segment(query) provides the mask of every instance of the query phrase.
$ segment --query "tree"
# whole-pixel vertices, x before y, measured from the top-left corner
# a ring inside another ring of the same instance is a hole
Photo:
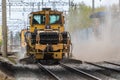
[[[91,7],[84,4],[85,3],[80,3],[80,4],[76,6],[77,5],[70,7],[69,12],[67,18],[67,24],[66,22],[67,26],[67,30],[72,31],[76,30],[90,27],[92,23],[92,19],[91,21],[90,16],[92,13],[92,8]],[[103,7],[97,7],[99,8],[95,8],[95,12],[103,11],[106,9]]]

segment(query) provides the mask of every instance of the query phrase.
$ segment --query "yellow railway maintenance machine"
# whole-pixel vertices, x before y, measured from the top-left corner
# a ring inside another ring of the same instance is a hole
[[[64,19],[63,12],[52,10],[49,8],[43,8],[43,10],[42,11],[34,12],[30,13],[29,18],[30,26],[27,30],[23,29],[21,32],[21,41],[22,45],[25,45],[26,47],[26,55],[30,57],[33,57],[36,61],[45,62],[47,61],[49,63],[54,62],[58,62],[63,59],[63,58],[66,54],[68,58],[70,56],[71,46],[70,34],[64,30]]]

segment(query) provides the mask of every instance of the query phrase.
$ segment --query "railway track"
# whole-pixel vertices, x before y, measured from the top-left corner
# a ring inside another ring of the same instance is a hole
[[[38,63],[38,65],[40,68],[41,69],[49,75],[55,80],[61,80],[57,75],[53,73],[42,65],[43,64]]]
[[[120,67],[120,64],[115,63],[106,61],[103,62],[106,63],[118,66]]]
[[[108,70],[116,72],[120,72],[120,70],[113,68],[112,69],[110,65],[109,68],[107,63],[107,65],[105,64],[97,64],[89,62],[85,62],[85,63],[96,66],[102,68],[106,70]]]
[[[39,68],[39,69],[43,70],[40,72],[42,72],[41,74],[45,73],[44,74],[44,78],[42,79],[50,80],[48,79],[55,80],[74,80],[72,79],[79,80],[119,80],[120,78],[119,73],[120,75],[119,66],[120,68],[119,64],[114,63],[110,62],[105,62],[107,61],[99,63],[84,62],[84,63],[80,61],[77,60],[77,61],[71,59],[69,63],[69,61],[61,62],[60,65],[55,65],[51,66],[38,64]],[[38,78],[41,79],[41,77]],[[47,77],[49,78],[46,78]]]
[[[104,70],[102,70],[98,71],[98,72],[107,76],[111,78],[114,78],[116,80],[120,80],[120,66],[117,65],[117,64],[109,62],[104,61],[104,62],[99,63],[95,63],[85,62],[86,63],[100,68]]]
[[[91,75],[100,80],[109,80],[107,79],[111,77],[108,77],[103,74],[100,74],[98,71],[102,69],[91,65],[85,64],[86,63],[80,64],[79,63],[77,64],[78,63],[72,64],[68,64],[70,63],[66,64],[68,66],[76,69]],[[113,80],[114,80],[115,79],[113,79]],[[111,79],[112,79],[112,78],[111,78]]]
[[[58,80],[74,80],[72,79],[79,80],[101,80],[101,79],[90,74],[80,70],[78,70],[74,68],[68,66],[62,63],[60,63],[60,65],[49,66],[43,65],[39,63],[40,64],[38,64],[40,68],[51,76],[52,76],[53,79]]]
[[[60,65],[65,68],[71,71],[73,71],[79,74],[80,75],[82,75],[89,80],[103,80],[95,76],[81,70],[79,70],[75,68],[70,67],[62,63]]]
[[[98,63],[85,62],[83,63],[82,61],[82,63],[77,60],[77,61],[71,59],[70,62],[70,64],[68,60],[67,63],[65,60],[65,63],[63,62],[60,63],[60,65],[56,65],[50,66],[38,64],[37,67],[38,65],[39,69],[42,69],[39,72],[39,74],[37,74],[38,76],[42,74],[44,76],[37,78],[39,79],[43,79],[50,80],[48,79],[55,80],[74,80],[72,79],[79,80],[120,80],[120,78],[119,74],[120,74],[118,69],[119,67],[120,66],[115,66],[119,64],[114,65],[115,63],[104,62]]]
[[[66,65],[77,69],[80,70],[81,70],[96,77],[101,79],[102,80],[120,80],[120,66],[117,66],[120,64],[114,63],[111,64],[111,61],[110,63],[105,61],[105,62],[98,63],[84,62],[81,64],[77,63],[79,64],[75,63],[76,64],[71,64],[67,63],[67,65],[65,62]]]
[[[7,68],[12,71],[9,72],[13,72],[13,74],[17,79],[18,80],[27,80],[31,79],[40,80],[38,79],[43,80],[120,80],[120,63],[111,62],[107,62],[107,61],[95,63],[87,62],[82,62],[78,60],[76,61],[73,59],[71,59],[69,63],[69,59],[68,61],[59,62],[61,63],[58,65],[43,65],[39,63],[37,64],[32,64],[34,65],[30,64],[17,66],[8,65],[10,67],[7,67],[7,62],[6,64],[1,63],[1,67],[5,68],[4,70],[8,70],[6,68]]]
[[[60,80],[74,80],[72,79],[79,80],[89,80],[85,78],[84,78],[81,76],[75,73],[71,72],[71,71],[66,69],[63,67],[59,65],[55,65],[57,66],[43,66],[46,68],[52,73],[57,76],[58,76]]]
[[[48,74],[44,72],[41,68],[42,67],[37,67],[39,66],[35,64],[32,64],[28,65],[21,65],[15,66],[15,76],[16,80],[40,80],[38,79],[43,80],[56,80],[54,79],[49,75],[46,75]]]

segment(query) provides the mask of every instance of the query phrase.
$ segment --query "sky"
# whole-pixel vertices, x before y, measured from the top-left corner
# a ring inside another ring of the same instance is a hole
[[[101,3],[100,0],[95,0],[95,7],[98,7],[103,5],[108,6],[109,6],[115,3],[118,4],[119,2],[119,0],[101,0]],[[71,0],[72,1],[77,2],[75,3],[83,2],[89,6],[92,6],[92,0]],[[13,12],[14,16],[13,14],[12,18],[16,17],[15,18],[15,19],[18,18],[16,19],[20,18],[18,19],[22,18],[23,20],[23,17],[19,17],[21,15],[22,16],[22,13],[20,13],[19,12],[19,16],[15,16],[18,15],[17,11],[15,14]],[[23,0],[25,2],[35,2],[33,1],[37,2],[41,2],[42,0]],[[52,1],[59,1],[61,0],[43,0],[45,2]],[[9,1],[10,1],[13,2],[11,1],[16,2],[20,2],[22,0],[10,0]],[[62,0],[61,1],[65,1],[66,2],[70,0],[68,0]],[[1,1],[3,0],[0,0],[0,5],[1,3]],[[1,18],[1,13],[0,16]],[[8,1],[7,0],[5,1]],[[0,23],[1,23],[1,22],[0,21]]]
[[[94,0],[95,2],[95,7],[98,7],[102,5],[109,6],[115,3],[116,4],[120,3],[119,2],[119,0]],[[92,0],[71,0],[72,1],[77,2],[75,3],[82,2],[83,1],[84,3],[90,6],[92,6]],[[45,2],[46,1],[60,1],[58,0],[43,0],[43,1]],[[24,0],[26,2],[30,1],[34,2],[35,0]],[[17,1],[17,2],[22,0],[9,0],[12,1]],[[35,1],[37,2],[41,2],[42,0],[41,0],[37,0]],[[64,1],[69,1],[67,0],[61,0]],[[0,0],[0,2],[1,4],[1,0]]]
[[[119,0],[100,0],[102,1],[98,0],[94,0],[95,2],[95,7],[98,7],[104,5],[105,6],[109,6],[113,4],[118,4],[119,2]],[[82,1],[86,4],[90,6],[92,6],[92,0],[74,0],[74,2],[79,3],[77,2],[82,2]]]

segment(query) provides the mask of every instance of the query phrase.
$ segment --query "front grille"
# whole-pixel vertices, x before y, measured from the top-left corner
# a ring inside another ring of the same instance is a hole
[[[59,43],[59,34],[56,32],[43,32],[39,34],[40,38],[40,44],[55,44]]]
[[[68,37],[68,33],[67,32],[63,32],[61,33],[63,38],[62,43],[67,44]]]
[[[35,33],[31,33],[31,44],[34,45],[36,44],[36,34]]]

